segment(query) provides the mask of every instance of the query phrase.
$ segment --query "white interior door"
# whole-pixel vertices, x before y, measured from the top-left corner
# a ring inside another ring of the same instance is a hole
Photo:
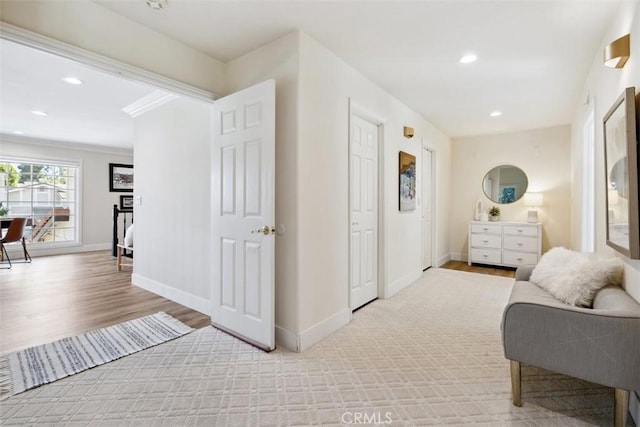
[[[274,205],[275,161],[275,81],[269,80],[216,101],[214,105],[212,162],[212,214],[213,260],[212,325],[268,351],[275,348],[274,333],[274,235],[275,211]]]
[[[351,114],[350,149],[350,213],[351,221],[350,244],[350,301],[351,309],[355,309],[378,297],[378,283],[377,279],[378,263],[378,218],[377,214],[378,198],[378,125],[358,116]]]
[[[425,270],[432,266],[432,203],[433,179],[432,152],[423,147],[422,154],[422,217],[423,253],[422,268]]]

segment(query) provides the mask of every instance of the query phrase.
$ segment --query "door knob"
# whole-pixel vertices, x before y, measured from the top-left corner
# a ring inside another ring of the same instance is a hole
[[[265,226],[262,227],[251,231],[252,235],[254,233],[263,233],[264,235],[268,235],[271,233],[275,233],[275,228],[271,227],[265,225]]]

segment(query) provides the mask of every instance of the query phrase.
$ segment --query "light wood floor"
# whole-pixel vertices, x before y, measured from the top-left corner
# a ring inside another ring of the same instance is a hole
[[[470,267],[467,262],[459,261],[450,261],[441,266],[441,268],[485,274],[506,277],[515,277],[515,269],[507,267],[491,266],[480,265],[474,264]]]
[[[116,261],[107,250],[87,253],[34,258],[31,264],[14,264],[12,270],[0,269],[0,354],[54,341],[65,337],[163,311],[196,329],[211,324],[208,316],[156,295],[131,284],[131,267],[124,267],[122,272],[116,272]]]

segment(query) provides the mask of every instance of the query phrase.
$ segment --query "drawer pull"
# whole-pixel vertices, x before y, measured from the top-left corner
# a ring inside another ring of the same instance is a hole
[[[483,243],[488,243],[488,240],[483,240]]]
[[[522,246],[524,244],[519,242],[517,244],[518,246]]]
[[[490,229],[487,228],[483,228],[483,231],[487,231]]]
[[[516,230],[520,233],[521,233],[524,231],[521,229]]]
[[[483,257],[484,258],[488,258],[488,255],[484,254]]]
[[[524,260],[522,258],[518,258],[518,259],[516,260],[520,262]]]

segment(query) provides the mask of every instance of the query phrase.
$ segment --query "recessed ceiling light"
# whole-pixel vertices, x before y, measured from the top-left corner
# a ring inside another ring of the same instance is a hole
[[[150,8],[156,10],[160,10],[165,8],[167,3],[167,0],[147,0],[146,3]]]
[[[67,78],[63,78],[63,81],[73,85],[81,85],[83,82],[79,79],[75,77],[65,77]]]
[[[494,111],[490,113],[490,116],[493,117],[498,117],[502,115],[502,112],[498,111]]]
[[[459,59],[459,62],[465,64],[471,63],[477,60],[477,56],[474,54],[467,54],[465,55]]]
[[[23,131],[15,130],[17,131],[13,131],[13,133],[19,135],[23,135],[24,133]]]
[[[34,110],[33,109],[32,114],[40,116],[48,116],[48,113],[47,113],[43,111],[38,110]]]

